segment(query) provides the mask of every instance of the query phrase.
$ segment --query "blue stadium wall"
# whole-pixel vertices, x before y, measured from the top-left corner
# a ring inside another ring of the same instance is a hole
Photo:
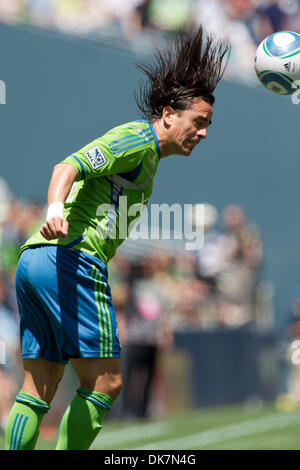
[[[0,77],[7,85],[6,104],[0,106],[1,150],[1,173],[15,195],[24,199],[45,201],[48,184],[53,165],[111,127],[138,117],[133,93],[142,77],[133,64],[142,58],[128,51],[103,45],[93,41],[73,38],[57,34],[0,24],[1,63]],[[267,92],[261,87],[254,89],[238,84],[223,82],[217,90],[213,125],[208,132],[208,139],[198,147],[190,158],[170,157],[160,162],[152,199],[153,203],[178,203],[211,202],[221,211],[226,204],[237,203],[243,206],[247,214],[261,229],[264,245],[264,265],[262,277],[273,282],[276,289],[276,325],[279,331],[286,316],[291,298],[300,280],[300,226],[299,193],[300,160],[299,151],[300,125],[300,106],[293,105],[289,98],[279,97]]]

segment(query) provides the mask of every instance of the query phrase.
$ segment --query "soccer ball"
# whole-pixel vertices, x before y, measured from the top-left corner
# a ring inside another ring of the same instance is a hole
[[[293,82],[300,79],[300,34],[288,31],[282,31],[273,33],[264,39],[259,45],[256,52],[255,63],[255,71],[260,82],[269,90],[280,95],[291,95],[297,90],[298,86]]]

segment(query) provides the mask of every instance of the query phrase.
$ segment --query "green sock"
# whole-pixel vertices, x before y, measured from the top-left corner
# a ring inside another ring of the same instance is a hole
[[[6,424],[5,439],[5,450],[34,450],[38,438],[40,425],[43,417],[48,411],[50,407],[47,403],[22,390],[17,396],[16,401],[11,410]]]
[[[112,398],[105,394],[92,391],[83,388],[79,388],[75,397],[66,411],[62,419],[59,432],[59,437],[56,450],[87,450],[90,446],[101,429],[101,424],[105,415],[110,409],[113,402]]]

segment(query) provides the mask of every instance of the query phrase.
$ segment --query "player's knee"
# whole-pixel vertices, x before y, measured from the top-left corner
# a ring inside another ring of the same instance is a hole
[[[117,376],[113,378],[112,378],[109,385],[108,395],[112,397],[110,398],[116,399],[120,393],[122,388],[122,380],[121,376]]]
[[[86,380],[81,380],[81,387],[90,390],[97,392],[106,394],[115,400],[121,392],[122,386],[122,379],[121,375],[113,375],[106,378],[106,380],[97,381],[91,380],[84,379]]]
[[[58,386],[61,380],[61,376],[59,379],[53,379],[53,381],[48,383],[46,388],[45,386],[42,392],[42,399],[48,403],[50,404],[52,401],[55,395],[58,388]]]
[[[22,388],[25,391],[49,404],[51,403],[57,390],[59,384],[63,376],[63,367],[53,371],[51,366],[46,372],[42,368],[38,370],[33,371],[27,367],[24,373],[24,380]]]

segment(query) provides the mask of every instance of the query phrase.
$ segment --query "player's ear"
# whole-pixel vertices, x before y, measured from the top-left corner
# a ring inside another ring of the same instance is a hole
[[[171,106],[167,106],[165,107],[164,107],[162,112],[162,116],[164,123],[168,126],[172,125],[173,120],[175,116],[175,111]]]

